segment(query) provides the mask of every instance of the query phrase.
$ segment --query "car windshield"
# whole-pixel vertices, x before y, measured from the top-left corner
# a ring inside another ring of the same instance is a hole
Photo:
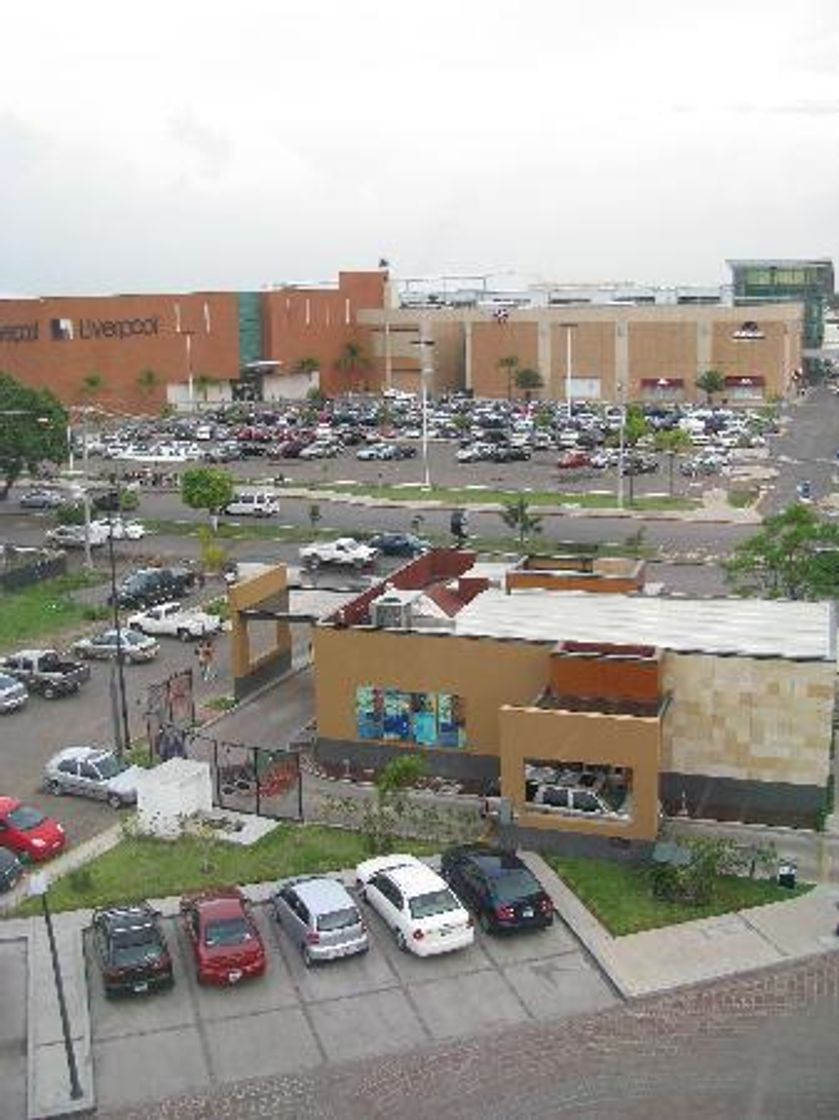
[[[159,935],[154,926],[150,925],[119,931],[114,934],[112,945],[112,956],[114,964],[121,966],[130,966],[140,964],[146,961],[155,959],[160,956],[163,948]]]
[[[450,890],[446,889],[436,891],[414,897],[409,900],[409,907],[411,915],[414,919],[426,918],[453,910],[460,909],[460,905]]]
[[[206,926],[204,934],[204,942],[209,947],[238,945],[253,940],[253,934],[247,920],[243,918],[232,918],[211,922]]]
[[[92,760],[104,781],[114,777],[128,769],[128,764],[120,760],[114,755],[104,755]]]
[[[525,868],[509,870],[498,876],[493,878],[493,887],[495,896],[500,903],[509,903],[521,898],[530,896],[541,891],[540,885],[533,875]]]
[[[325,914],[319,915],[317,919],[317,930],[324,932],[332,932],[358,924],[360,916],[356,908],[352,907]]]
[[[9,813],[6,820],[17,829],[24,831],[30,830],[36,828],[42,824],[46,819],[45,815],[37,809],[30,807],[21,805]]]
[[[8,689],[20,687],[19,682],[14,678],[5,674],[0,674],[0,689]]]

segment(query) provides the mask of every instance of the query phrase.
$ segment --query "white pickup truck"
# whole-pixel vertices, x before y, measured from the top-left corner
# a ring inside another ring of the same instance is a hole
[[[144,611],[133,614],[126,620],[129,628],[150,635],[166,635],[176,637],[183,641],[201,638],[217,632],[221,627],[221,621],[218,615],[208,613],[196,608],[185,608],[180,602],[172,601],[154,606]]]
[[[378,550],[355,540],[354,538],[347,537],[329,541],[317,542],[304,546],[300,550],[300,559],[303,566],[310,569],[325,565],[350,567],[361,569],[373,563],[378,554]]]

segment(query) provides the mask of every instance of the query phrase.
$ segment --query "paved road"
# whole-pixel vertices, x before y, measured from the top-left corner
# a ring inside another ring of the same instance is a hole
[[[8,941],[0,943],[0,1043],[0,1120],[19,1120],[26,1115],[27,1071],[26,1063],[27,1031],[27,951],[25,941]]]
[[[554,1120],[557,1116],[584,1120],[764,1120],[836,1120],[839,1103],[839,952],[816,959],[643,1001],[570,1020],[507,1026],[497,1033],[294,1076],[267,1077],[134,1109],[100,1110],[99,1120],[280,1120],[303,1117],[324,1120],[441,1120]]]

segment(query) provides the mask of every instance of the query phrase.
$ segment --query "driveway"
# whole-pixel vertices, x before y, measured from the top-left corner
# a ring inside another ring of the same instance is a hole
[[[269,971],[264,978],[238,988],[220,990],[197,985],[190,950],[175,918],[165,919],[165,931],[173,952],[176,980],[174,991],[141,999],[106,1001],[87,946],[89,997],[97,1105],[115,1108],[244,1079],[293,1073],[335,1063],[383,1055],[421,1045],[606,1009],[619,1002],[610,986],[585,955],[571,931],[559,919],[550,930],[506,938],[479,936],[468,950],[424,960],[400,953],[376,915],[369,914],[373,944],[367,955],[307,969],[272,918],[270,908],[261,905],[255,911],[269,954]]]

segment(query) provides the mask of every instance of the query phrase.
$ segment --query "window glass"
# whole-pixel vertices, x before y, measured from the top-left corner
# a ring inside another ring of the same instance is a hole
[[[409,909],[412,918],[417,919],[425,918],[455,910],[461,910],[460,904],[449,889],[440,890],[417,896],[409,900]]]
[[[253,934],[246,918],[232,918],[208,923],[204,932],[204,943],[209,947],[239,945],[253,940]]]
[[[360,916],[355,907],[342,909],[328,914],[321,914],[317,920],[317,929],[324,932],[330,932],[335,931],[356,925],[360,920]]]
[[[63,773],[67,774],[76,775],[78,772],[78,765],[76,761],[72,760],[65,760],[58,765],[58,770]]]
[[[431,747],[462,747],[466,745],[465,722],[462,698],[451,694],[427,692],[406,692],[398,689],[365,685],[356,689],[356,725],[359,738],[409,742]]]
[[[89,763],[81,763],[79,770],[80,776],[86,779],[94,781],[100,781],[100,776],[99,771]]]

